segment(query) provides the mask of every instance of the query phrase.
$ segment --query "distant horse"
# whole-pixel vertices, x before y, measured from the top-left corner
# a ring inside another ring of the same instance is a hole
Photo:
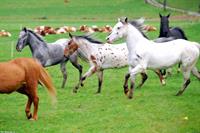
[[[168,16],[163,16],[160,14],[159,13],[160,19],[160,29],[159,38],[162,37],[174,37],[176,39],[183,39],[188,40],[184,32],[181,28],[177,27],[169,27],[169,20],[170,14],[166,15]]]
[[[69,35],[71,38],[68,45],[66,46],[64,54],[67,56],[72,54],[77,51],[84,59],[88,60],[90,67],[88,71],[84,74],[80,81],[76,86],[73,91],[76,92],[82,82],[88,77],[95,73],[97,73],[99,84],[97,93],[100,93],[103,79],[103,71],[106,69],[115,68],[119,68],[124,67],[128,65],[128,51],[125,43],[118,44],[114,45],[100,42],[91,38],[87,36],[72,36],[70,33]],[[138,87],[141,87],[147,79],[147,75],[143,73],[141,73],[142,79],[142,81]],[[159,72],[155,72],[159,77],[162,84],[165,84],[164,80]],[[130,75],[128,73],[125,77],[125,79],[128,79]]]
[[[166,15],[168,16],[163,16],[160,14],[159,13],[160,19],[160,29],[159,38],[168,37],[173,37],[175,39],[183,39],[188,40],[184,32],[181,28],[177,27],[169,27],[169,20],[170,14]],[[179,70],[178,68],[178,71],[180,71],[180,62],[178,65]],[[164,69],[164,72],[161,73],[164,74],[166,73]]]
[[[7,94],[11,93],[15,91],[16,91],[27,96],[28,98],[27,104],[25,110],[27,119],[36,120],[38,119],[37,112],[38,112],[38,108],[39,98],[37,94],[37,90],[38,82],[44,85],[47,89],[54,101],[55,99],[56,92],[51,80],[50,76],[48,74],[38,61],[36,59],[28,58],[18,58],[7,62],[1,62],[0,65],[0,82],[1,80],[0,89],[0,93]],[[32,102],[34,104],[34,108],[33,117],[30,110]]]
[[[107,38],[107,42],[112,42],[120,38],[125,38],[127,47],[129,52],[128,56],[129,60],[129,72],[131,76],[131,84],[130,91],[128,88],[124,88],[124,92],[129,98],[133,98],[133,93],[135,81],[135,78],[138,73],[145,72],[147,68],[148,69],[155,70],[157,69],[168,68],[180,62],[181,62],[184,79],[184,82],[181,88],[176,95],[181,95],[185,90],[189,84],[190,82],[190,72],[200,80],[200,75],[196,67],[195,66],[199,58],[200,46],[198,43],[192,42],[186,40],[180,39],[172,40],[174,41],[164,42],[161,46],[156,43],[150,40],[146,39],[136,27],[128,23],[128,18],[123,18],[125,19],[119,19],[117,24],[114,27],[111,33]]]
[[[46,67],[54,65],[60,64],[60,68],[62,72],[63,76],[63,79],[62,88],[64,88],[67,78],[67,75],[65,65],[69,59],[73,66],[79,70],[79,79],[81,78],[82,74],[82,66],[78,64],[77,57],[77,53],[75,53],[68,58],[64,57],[64,49],[68,42],[68,39],[60,39],[53,43],[48,44],[38,35],[29,29],[23,28],[20,34],[16,47],[17,51],[19,51],[20,52],[24,47],[28,45],[30,48],[33,57],[39,60],[39,61],[42,65],[42,66]]]

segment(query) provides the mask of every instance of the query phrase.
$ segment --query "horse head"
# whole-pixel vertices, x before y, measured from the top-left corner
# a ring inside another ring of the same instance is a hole
[[[71,39],[66,46],[64,50],[64,56],[67,57],[73,54],[78,48],[78,46],[74,40],[76,38],[70,33],[69,32],[69,36]]]
[[[24,27],[20,32],[18,40],[16,47],[16,49],[18,52],[22,52],[20,51],[27,45],[28,35],[28,31],[26,27]]]
[[[159,13],[160,19],[160,37],[166,37],[169,31],[169,20],[170,14],[166,15],[168,16],[163,16],[160,14]]]
[[[118,19],[118,23],[114,26],[111,32],[106,39],[108,43],[111,43],[119,38],[121,38],[125,36],[126,36],[126,32],[128,23],[128,18],[126,17],[124,18],[122,18]]]

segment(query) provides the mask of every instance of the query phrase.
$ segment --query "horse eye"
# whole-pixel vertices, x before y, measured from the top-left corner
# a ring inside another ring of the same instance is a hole
[[[120,28],[121,27],[117,27],[118,31]]]

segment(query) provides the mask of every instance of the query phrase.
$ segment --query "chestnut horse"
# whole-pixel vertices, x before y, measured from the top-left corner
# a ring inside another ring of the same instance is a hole
[[[11,93],[15,91],[16,91],[27,96],[29,98],[28,99],[25,111],[26,113],[26,117],[31,120],[37,120],[38,116],[37,115],[38,108],[39,98],[37,94],[37,90],[38,82],[45,86],[50,94],[53,100],[56,100],[56,92],[50,77],[46,71],[36,59],[28,58],[18,58],[7,62],[1,62],[0,65],[0,82],[1,80],[0,89],[0,93],[10,94]],[[34,108],[33,117],[30,110],[32,102],[34,104]]]

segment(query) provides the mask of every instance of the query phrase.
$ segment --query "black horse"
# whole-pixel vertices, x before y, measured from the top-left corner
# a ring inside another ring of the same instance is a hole
[[[169,20],[170,14],[166,15],[168,16],[163,16],[160,14],[159,13],[160,19],[160,29],[159,38],[166,37],[173,37],[175,39],[183,39],[188,40],[184,32],[181,28],[177,27],[169,27]],[[165,69],[163,72],[161,70],[162,75],[165,75],[166,73]],[[180,64],[179,62],[178,68],[180,69]]]

